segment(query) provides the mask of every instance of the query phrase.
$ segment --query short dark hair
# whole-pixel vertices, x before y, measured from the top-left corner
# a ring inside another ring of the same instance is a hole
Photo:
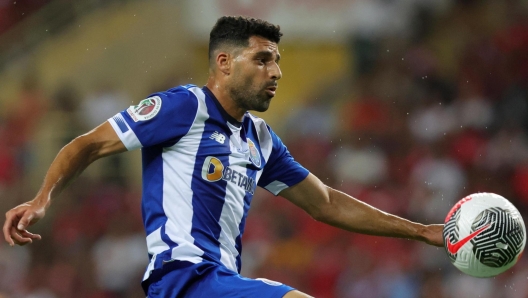
[[[264,20],[241,16],[224,16],[219,18],[210,33],[209,46],[209,60],[213,60],[214,51],[220,46],[226,44],[236,46],[247,47],[249,44],[249,38],[252,36],[260,36],[278,44],[283,34],[280,31],[280,26],[272,24]]]

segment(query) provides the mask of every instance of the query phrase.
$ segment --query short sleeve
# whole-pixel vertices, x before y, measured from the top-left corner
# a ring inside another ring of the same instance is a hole
[[[258,182],[258,186],[262,187],[274,194],[277,195],[283,190],[300,182],[308,176],[309,172],[293,158],[279,137],[268,127],[273,144],[270,156],[263,170],[263,172]]]
[[[198,100],[194,94],[184,87],[178,87],[165,92],[156,93],[143,100],[137,106],[131,106],[127,109],[117,114],[108,120],[128,150],[133,150],[137,148],[159,145],[166,147],[172,146],[189,131],[195,119],[198,108]]]

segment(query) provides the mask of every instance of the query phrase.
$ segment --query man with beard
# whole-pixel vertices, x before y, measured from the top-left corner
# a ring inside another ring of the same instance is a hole
[[[242,17],[221,17],[211,31],[209,49],[210,75],[204,88],[188,85],[153,94],[139,104],[119,113],[92,131],[75,139],[61,150],[48,171],[41,189],[33,200],[14,208],[7,213],[3,230],[6,241],[10,244],[24,245],[41,236],[26,231],[28,227],[43,217],[52,200],[78,175],[92,162],[102,157],[142,147],[143,171],[142,209],[150,262],[144,276],[142,286],[149,297],[310,297],[284,284],[263,279],[248,279],[239,275],[241,267],[241,240],[251,200],[257,185],[276,195],[281,195],[303,209],[316,220],[353,232],[418,240],[442,247],[442,225],[422,225],[383,212],[325,185],[294,160],[282,142],[263,120],[250,114],[249,110],[266,111],[278,87],[277,83],[282,76],[279,66],[280,57],[278,46],[282,34],[279,27],[258,19]]]

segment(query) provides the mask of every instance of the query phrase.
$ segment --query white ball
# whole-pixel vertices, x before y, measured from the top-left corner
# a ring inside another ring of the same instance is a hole
[[[519,259],[524,249],[526,242],[526,231],[524,222],[518,210],[506,199],[499,195],[491,193],[477,193],[468,196],[459,201],[451,210],[446,217],[443,232],[445,249],[452,263],[463,273],[476,277],[490,277],[500,274],[513,266]]]

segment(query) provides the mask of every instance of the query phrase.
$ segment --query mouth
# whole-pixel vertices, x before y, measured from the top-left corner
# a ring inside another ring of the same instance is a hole
[[[272,86],[268,86],[270,87],[266,88],[266,92],[273,97],[273,95],[274,97],[276,92],[277,86],[278,85],[274,85]]]

